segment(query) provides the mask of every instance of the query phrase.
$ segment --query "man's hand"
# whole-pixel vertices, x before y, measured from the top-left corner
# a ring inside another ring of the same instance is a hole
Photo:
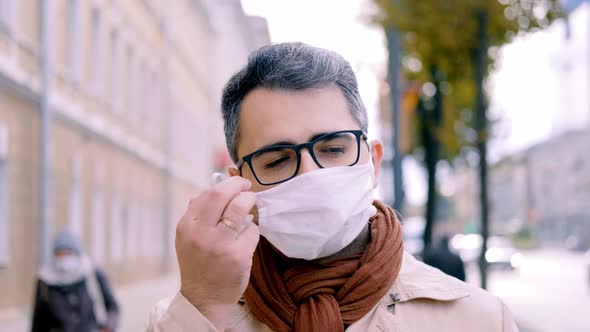
[[[224,324],[229,318],[230,312],[244,292],[248,284],[253,254],[259,239],[258,226],[251,223],[242,230],[241,226],[256,202],[255,193],[248,191],[252,185],[248,180],[236,176],[225,180],[190,201],[187,211],[177,225],[176,234],[176,249],[181,275],[181,293],[218,329],[223,330]]]

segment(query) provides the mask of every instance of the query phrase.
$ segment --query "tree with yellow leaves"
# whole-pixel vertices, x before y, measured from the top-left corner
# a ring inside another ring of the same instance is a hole
[[[380,10],[376,19],[387,31],[396,30],[401,34],[401,43],[405,59],[421,65],[404,70],[406,80],[417,81],[427,84],[418,104],[416,117],[418,132],[415,149],[423,151],[424,159],[428,175],[428,199],[426,209],[426,227],[424,237],[425,251],[431,246],[436,210],[436,166],[441,158],[452,160],[468,148],[476,148],[480,157],[479,167],[480,171],[481,232],[484,239],[480,261],[480,270],[482,274],[482,287],[486,287],[486,263],[484,255],[487,249],[488,225],[487,170],[487,143],[489,136],[489,126],[486,113],[487,105],[484,90],[484,82],[494,64],[493,50],[512,40],[519,33],[533,32],[546,27],[563,14],[558,0],[374,0]]]

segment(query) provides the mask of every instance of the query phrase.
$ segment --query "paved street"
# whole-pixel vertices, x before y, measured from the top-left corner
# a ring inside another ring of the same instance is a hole
[[[145,330],[145,323],[151,308],[159,299],[170,296],[175,294],[179,288],[178,283],[178,279],[175,275],[164,279],[140,282],[133,285],[122,287],[116,289],[116,295],[121,305],[122,314],[121,319],[121,326],[119,331],[124,332],[137,332]],[[23,332],[29,330],[29,321],[28,314],[23,314],[19,319],[9,322],[0,323],[0,332]]]
[[[544,250],[525,252],[526,262],[519,271],[492,271],[490,278],[490,291],[502,298],[510,308],[523,332],[590,332],[590,290],[588,286],[584,260],[582,255],[560,250]],[[178,288],[177,278],[173,276],[166,279],[147,281],[117,289],[117,294],[122,306],[122,314],[121,331],[143,331],[147,314],[152,306],[158,299],[174,294]],[[23,315],[21,319],[7,324],[0,324],[0,332],[28,331],[28,318]],[[468,271],[469,282],[479,284],[479,276],[474,266],[469,266]]]
[[[519,271],[493,271],[490,276],[490,291],[502,298],[512,311],[523,332],[554,332],[558,331],[577,332],[585,332],[590,331],[590,290],[588,283],[583,255],[556,249],[548,249],[535,251],[524,252],[526,259],[524,266]],[[469,281],[479,285],[479,276],[474,266],[468,268]]]

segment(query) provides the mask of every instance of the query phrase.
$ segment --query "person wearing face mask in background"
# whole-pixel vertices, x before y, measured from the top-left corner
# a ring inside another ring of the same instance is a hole
[[[31,328],[31,332],[51,332],[55,331],[64,332],[112,332],[116,330],[119,313],[119,307],[111,291],[106,275],[99,269],[95,267],[87,256],[83,254],[76,238],[68,232],[61,232],[56,237],[53,244],[53,256],[50,262],[43,266],[39,271],[34,303],[34,309]]]
[[[191,200],[185,214],[177,224],[176,249],[181,275],[181,287],[177,294],[156,304],[149,317],[147,332],[226,331],[296,331],[301,332],[422,331],[518,331],[509,311],[499,299],[476,287],[466,284],[422,263],[403,251],[402,226],[394,210],[373,197],[383,155],[382,143],[367,139],[367,113],[360,98],[355,76],[348,62],[336,53],[299,43],[284,43],[264,47],[252,54],[246,66],[229,80],[223,92],[222,109],[227,147],[236,166],[228,170],[229,176]]]

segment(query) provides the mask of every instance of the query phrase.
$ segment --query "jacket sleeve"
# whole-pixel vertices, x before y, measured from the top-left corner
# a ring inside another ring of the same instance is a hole
[[[38,279],[34,299],[33,313],[32,317],[31,330],[33,332],[40,332],[45,330],[50,327],[48,317],[49,313],[47,305],[47,301],[41,295],[43,285],[41,281]]]
[[[96,269],[96,277],[100,287],[103,297],[108,317],[107,328],[111,330],[115,330],[118,325],[119,317],[119,306],[113,294],[107,278],[105,273],[101,269]]]
[[[152,310],[147,325],[146,332],[189,332],[193,331],[214,332],[218,331],[181,293],[177,293],[177,295],[170,299],[160,301]]]
[[[503,328],[503,332],[519,332],[519,330],[508,307],[502,301],[502,316]]]

